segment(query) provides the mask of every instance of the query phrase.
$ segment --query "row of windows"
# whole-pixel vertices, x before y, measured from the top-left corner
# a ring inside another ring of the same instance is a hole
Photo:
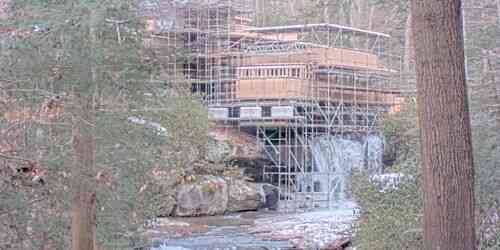
[[[258,68],[238,69],[238,75],[241,79],[250,78],[257,78],[261,77],[266,78],[307,78],[309,74],[305,68],[296,67],[290,68]]]
[[[240,107],[230,107],[229,110],[228,114],[229,118],[239,118],[240,116]],[[271,117],[271,110],[272,110],[271,106],[262,106],[261,109],[261,117]]]
[[[370,115],[366,116],[362,115],[356,115],[352,116],[348,114],[345,114],[340,117],[334,118],[333,124],[336,125],[342,124],[347,125],[352,125],[357,124],[359,125],[368,123],[369,124],[373,124],[376,119],[374,115]],[[228,114],[229,118],[240,118],[240,107],[230,107]],[[261,118],[272,117],[271,110],[271,106],[261,106]],[[299,107],[295,113],[294,111],[295,115],[304,116],[306,111],[302,108],[304,107]]]

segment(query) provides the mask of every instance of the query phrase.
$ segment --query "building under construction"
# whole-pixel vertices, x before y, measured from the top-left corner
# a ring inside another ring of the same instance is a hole
[[[147,42],[161,53],[165,66],[164,78],[169,82],[188,84],[192,92],[202,97],[208,108],[210,118],[220,127],[235,129],[256,136],[260,141],[271,164],[264,168],[264,175],[268,181],[280,186],[282,206],[291,209],[330,206],[335,198],[332,194],[336,184],[330,181],[330,175],[336,175],[335,171],[319,171],[314,162],[312,145],[314,140],[325,136],[340,136],[361,137],[378,133],[379,122],[384,113],[397,111],[400,100],[398,88],[400,60],[392,55],[388,47],[390,36],[382,33],[327,23],[261,27],[252,26],[255,14],[252,0],[216,0],[180,1],[170,0],[144,6],[151,38]],[[316,181],[321,178],[329,180],[323,183]]]

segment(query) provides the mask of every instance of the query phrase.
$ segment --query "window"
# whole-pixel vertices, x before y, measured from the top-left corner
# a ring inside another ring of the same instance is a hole
[[[230,117],[228,118],[239,118],[240,116],[240,107],[230,107],[228,111],[229,112],[228,116]]]
[[[298,107],[297,107],[294,113],[294,115],[298,116],[302,116],[305,115],[305,111],[304,107],[300,106]]]
[[[321,192],[321,183],[319,181],[315,181],[313,185],[314,185],[314,192]]]
[[[342,118],[343,118],[343,124],[346,125],[351,125],[353,124],[352,120],[350,116],[346,114],[344,114]]]
[[[271,107],[269,106],[263,106],[262,109],[262,117],[271,117]]]
[[[356,115],[356,122],[359,123],[364,124],[365,120],[363,116],[361,115]]]

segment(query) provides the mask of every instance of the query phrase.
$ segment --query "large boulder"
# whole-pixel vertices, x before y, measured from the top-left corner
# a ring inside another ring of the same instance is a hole
[[[260,191],[258,184],[249,182],[243,180],[231,178],[228,179],[229,189],[229,201],[227,209],[228,212],[251,211],[254,211],[262,207],[262,204],[265,203],[265,193]]]
[[[264,170],[264,166],[272,164],[269,160],[265,159],[243,159],[239,158],[241,159],[235,159],[231,162],[240,169],[241,169],[244,176],[247,177],[255,182],[260,183],[265,181],[264,174],[263,176]]]
[[[171,215],[173,212],[176,204],[175,197],[171,195],[164,195],[159,201],[158,211],[158,216],[162,217],[166,217]]]
[[[272,163],[264,151],[264,146],[256,136],[252,135],[247,132],[233,129],[226,129],[214,128],[210,130],[206,156],[206,160],[210,163],[215,165],[220,164],[237,167],[240,171],[240,173],[256,182],[264,182],[263,171],[263,167]]]
[[[231,145],[229,141],[222,140],[212,135],[208,138],[208,142],[206,158],[209,162],[216,163],[222,163],[226,161],[230,160],[232,154],[234,150],[232,145]]]
[[[175,193],[175,188],[179,179],[181,178],[181,174],[177,171],[173,170],[163,170],[156,168],[149,173],[152,182],[148,185],[145,185],[141,190],[141,192],[145,197],[150,197],[144,199],[148,200],[152,200],[156,203],[152,204],[155,208],[157,212],[157,216],[163,217],[170,216],[173,212],[176,204]]]
[[[191,216],[214,215],[222,214],[226,211],[228,203],[228,186],[226,182],[223,178],[214,176],[203,176],[191,183],[186,183],[178,185],[176,189],[176,200],[177,202],[174,214],[182,217]]]
[[[261,159],[265,158],[263,151],[263,146],[256,137],[245,132],[234,129],[221,129],[218,128],[210,130],[209,134],[209,143],[211,144],[208,148],[207,159],[213,162],[240,159]]]

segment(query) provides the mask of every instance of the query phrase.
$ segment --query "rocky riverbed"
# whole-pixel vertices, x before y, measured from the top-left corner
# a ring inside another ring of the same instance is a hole
[[[331,209],[308,211],[294,213],[266,212],[251,212],[239,213],[222,216],[217,216],[182,218],[163,218],[156,221],[153,228],[148,231],[148,235],[151,239],[153,246],[152,250],[190,250],[215,249],[346,249],[351,235],[352,224],[356,218],[357,207],[349,201]]]
[[[224,165],[230,162],[238,167],[238,175],[218,175],[211,172],[206,173],[194,171],[192,176],[184,176],[180,183],[171,184],[172,174],[168,173],[154,175],[160,191],[174,190],[169,199],[165,199],[163,216],[175,216],[156,220],[148,232],[154,250],[246,249],[346,249],[350,242],[353,222],[357,219],[357,206],[352,202],[347,201],[330,204],[331,209],[317,209],[292,213],[278,212],[280,204],[279,188],[270,184],[255,183],[247,179],[263,182],[262,169],[257,166],[266,165],[261,162],[266,160],[262,151],[262,145],[254,138],[237,131],[225,131],[213,130],[210,135],[212,145],[205,160],[207,164]],[[318,139],[314,146],[315,163],[318,167],[318,177],[312,182],[319,183],[319,189],[327,190],[335,186],[333,200],[345,200],[345,184],[349,175],[354,168],[358,168],[367,163],[366,169],[377,173],[381,165],[383,142],[378,136],[363,139],[349,138],[326,137]],[[298,174],[299,189],[307,189],[311,182],[302,181]],[[291,209],[317,206],[300,206],[301,200],[297,200],[299,204],[294,204]],[[203,165],[202,170],[212,169]],[[328,178],[322,178],[327,173]]]

